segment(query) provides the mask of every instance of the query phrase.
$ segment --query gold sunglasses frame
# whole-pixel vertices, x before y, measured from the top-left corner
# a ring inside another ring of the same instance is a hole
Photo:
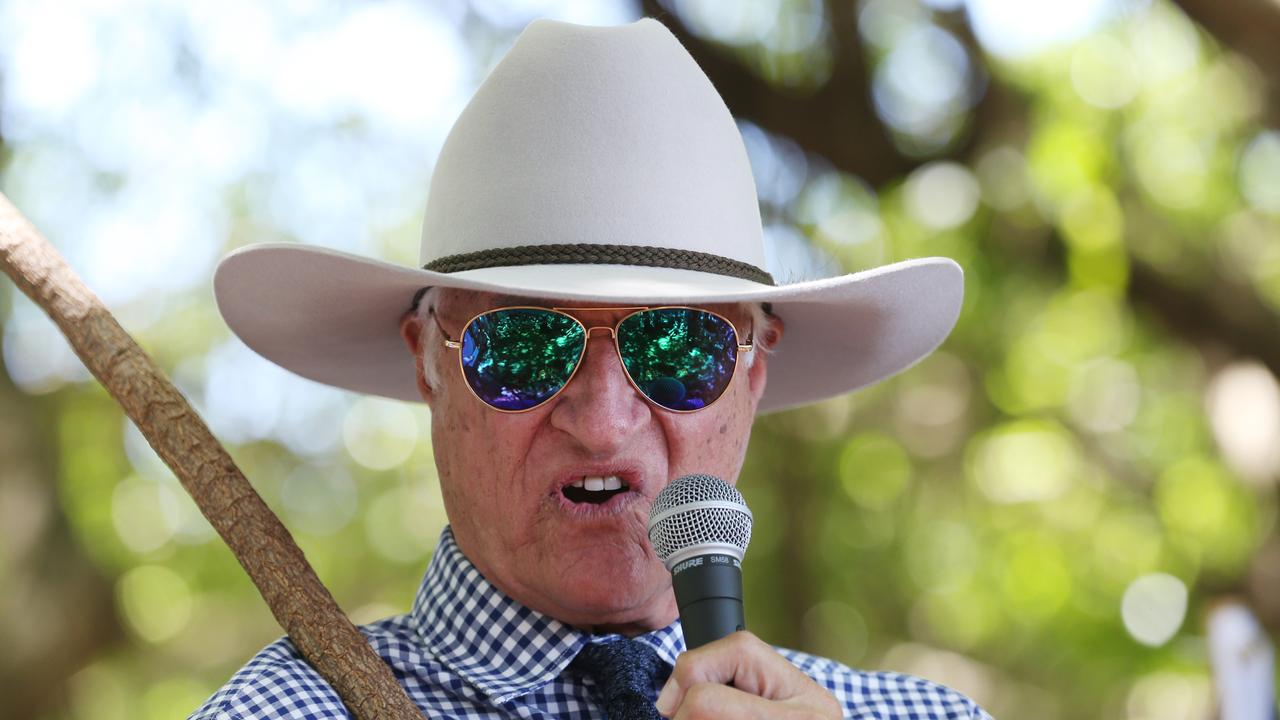
[[[484,401],[466,379],[466,372],[462,363],[461,342],[453,340],[440,322],[432,306],[428,310],[444,337],[443,344],[445,348],[457,350],[458,366],[466,385],[473,396],[489,409],[506,414],[521,414],[542,408],[568,387],[581,367],[593,330],[603,329],[609,332],[625,376],[632,387],[646,402],[667,412],[685,414],[703,411],[715,405],[727,392],[737,375],[741,353],[754,351],[754,327],[745,344],[738,341],[741,336],[735,323],[720,313],[703,308],[676,305],[573,308],[521,305],[493,308],[474,315],[465,323],[459,336],[461,338],[476,320],[488,314],[500,311],[529,309],[551,312],[567,317],[584,330],[584,342],[572,372],[560,389],[535,406],[519,410],[511,410],[498,408]],[[731,328],[737,349],[733,371],[725,388],[716,399],[703,407],[690,410],[677,410],[665,407],[649,398],[639,387],[622,360],[617,330],[621,323],[642,312],[664,309],[693,310],[710,314],[723,320]],[[590,312],[632,310],[612,325],[588,326],[576,317],[570,314],[569,310],[577,312]]]

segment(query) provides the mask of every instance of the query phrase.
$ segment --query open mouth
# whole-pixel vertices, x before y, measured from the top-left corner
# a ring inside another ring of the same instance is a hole
[[[629,486],[617,476],[585,476],[562,488],[562,493],[570,502],[579,503],[601,504],[613,497],[629,490]]]

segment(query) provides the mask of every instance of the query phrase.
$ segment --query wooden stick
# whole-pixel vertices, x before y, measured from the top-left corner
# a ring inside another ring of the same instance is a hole
[[[260,497],[193,408],[58,253],[4,196],[0,193],[0,267],[56,323],[82,361],[123,408],[161,458],[169,466],[243,566],[272,612],[304,658],[331,684],[358,719],[367,720],[387,718],[421,720],[422,715],[392,675],[391,671],[349,620],[316,575],[286,528]]]

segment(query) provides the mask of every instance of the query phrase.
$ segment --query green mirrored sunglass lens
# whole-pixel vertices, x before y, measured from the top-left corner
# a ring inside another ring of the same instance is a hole
[[[640,390],[655,403],[672,410],[686,411],[702,409],[720,397],[731,381],[736,364],[737,340],[733,327],[728,321],[710,312],[687,308],[658,308],[637,313],[625,319],[618,327],[618,344],[624,367]]]
[[[520,308],[498,310],[481,315],[468,325],[461,340],[462,367],[468,384],[480,399],[498,409],[514,411],[532,409],[556,394],[571,377],[583,351],[585,336],[582,326],[566,315],[547,310]]]

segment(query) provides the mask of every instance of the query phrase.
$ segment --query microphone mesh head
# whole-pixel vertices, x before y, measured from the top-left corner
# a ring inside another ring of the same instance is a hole
[[[651,509],[648,531],[650,540],[658,557],[665,562],[677,552],[700,545],[731,545],[744,554],[751,537],[752,517],[743,497],[737,489],[718,477],[698,474],[683,476],[675,480],[660,492]],[[720,503],[720,507],[705,507],[702,503]]]

